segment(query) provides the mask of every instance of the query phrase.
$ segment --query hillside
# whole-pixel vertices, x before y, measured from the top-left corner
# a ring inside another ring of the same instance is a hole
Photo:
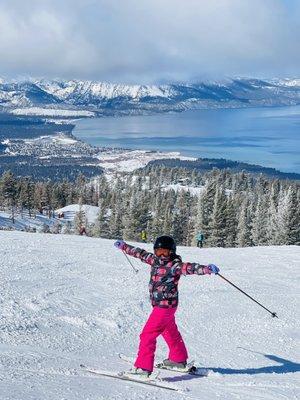
[[[192,84],[186,83],[179,83],[159,85],[130,85],[91,81],[69,80],[38,80],[34,79],[21,81],[0,81],[0,109],[11,111],[18,115],[65,116],[79,117],[84,116],[92,116],[94,111],[99,115],[116,115],[176,111],[183,111],[188,109],[211,108],[229,108],[263,106],[276,106],[295,105],[300,103],[300,88],[298,79],[265,80],[246,78],[236,78],[220,81],[206,81]],[[74,114],[74,110],[81,110],[81,113]],[[53,111],[44,111],[49,108]]]
[[[91,366],[98,366],[116,371],[129,367],[116,357],[119,351],[134,356],[138,342],[138,334],[150,310],[147,289],[149,275],[148,266],[132,260],[140,270],[136,276],[122,253],[115,249],[111,240],[75,236],[0,232],[1,309],[0,326],[0,378],[1,400],[88,400],[140,400],[144,399],[170,400],[170,393],[159,389],[88,376],[78,366],[82,362]],[[204,249],[181,247],[179,251],[185,261],[213,262],[220,266],[223,274],[278,314],[279,319],[273,319],[263,310],[217,277],[182,277],[180,285],[180,307],[176,315],[192,359],[213,371],[207,378],[188,377],[166,373],[161,374],[181,388],[189,388],[189,393],[171,395],[177,399],[213,400],[296,399],[299,395],[299,365],[297,359],[299,344],[298,322],[300,306],[298,292],[300,251],[296,246],[233,249],[210,248]],[[165,344],[158,340],[157,361],[166,356]],[[144,245],[150,251],[151,245]]]
[[[243,171],[255,175],[262,174],[267,177],[274,178],[283,179],[300,180],[300,174],[291,172],[283,172],[277,169],[269,167],[265,167],[261,165],[252,164],[244,162],[225,159],[219,158],[220,159],[206,158],[197,158],[196,160],[188,159],[180,159],[172,158],[174,159],[151,160],[145,169],[147,170],[153,166],[164,166],[170,168],[185,168],[189,170],[195,170],[203,173],[214,169],[225,170],[235,173]]]

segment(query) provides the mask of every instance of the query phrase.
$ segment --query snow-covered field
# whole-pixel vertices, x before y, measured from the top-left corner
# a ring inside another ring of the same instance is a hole
[[[178,152],[164,152],[141,150],[132,150],[114,149],[112,150],[102,151],[98,157],[100,161],[99,165],[104,169],[107,176],[109,177],[110,175],[120,171],[125,172],[131,172],[137,169],[145,167],[148,163],[155,160],[168,159],[173,159],[188,160],[193,161],[197,158],[183,156]]]
[[[114,248],[111,240],[75,236],[36,234],[17,232],[0,232],[0,279],[1,283],[0,300],[0,400],[143,400],[195,399],[211,400],[220,399],[265,400],[299,399],[299,286],[300,250],[296,246],[246,248],[242,249],[216,249],[178,248],[184,260],[215,263],[220,266],[223,274],[279,315],[279,319],[273,319],[263,310],[216,276],[198,276],[182,277],[180,285],[180,306],[176,316],[190,353],[190,358],[196,359],[197,363],[214,371],[206,378],[187,376],[166,372],[161,374],[179,387],[190,389],[183,394],[170,392],[137,384],[89,376],[78,367],[80,363],[118,371],[129,367],[116,357],[119,351],[134,356],[138,343],[138,335],[150,310],[147,289],[149,266],[132,260],[141,271],[135,276],[123,253]],[[164,341],[158,340],[157,361],[166,356]]]

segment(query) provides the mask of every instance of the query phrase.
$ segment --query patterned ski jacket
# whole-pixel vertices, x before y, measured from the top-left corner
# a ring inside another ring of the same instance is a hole
[[[177,256],[173,259],[170,257],[157,257],[156,255],[139,248],[136,248],[130,245],[125,244],[123,251],[127,254],[136,258],[137,258],[151,266],[151,273],[149,285],[150,298],[152,306],[157,306],[163,308],[173,308],[178,306],[178,283],[181,275],[187,275],[194,274],[203,275],[203,267],[206,267],[197,263],[192,263],[182,262],[181,257]]]

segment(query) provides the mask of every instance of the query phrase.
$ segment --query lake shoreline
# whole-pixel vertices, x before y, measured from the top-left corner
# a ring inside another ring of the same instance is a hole
[[[292,173],[300,173],[300,164],[297,158],[298,154],[296,141],[299,140],[299,135],[296,131],[295,123],[300,125],[300,106],[280,107],[247,108],[214,110],[190,110],[180,113],[169,113],[141,116],[106,117],[83,119],[75,121],[76,125],[72,132],[75,137],[89,144],[100,147],[167,152],[180,152],[182,156],[200,158],[223,158],[277,169],[283,172]],[[224,123],[225,129],[224,136],[216,130],[216,126],[210,120],[215,113],[221,116],[220,124]],[[201,112],[204,122],[204,126],[200,132],[189,126],[199,122],[193,115]],[[278,135],[287,127],[295,130],[286,135]],[[266,134],[257,134],[261,126],[266,130]],[[248,136],[244,131],[243,118],[245,119],[245,125],[249,130]],[[235,116],[231,127],[230,112]],[[210,135],[210,129],[218,133]],[[235,135],[230,135],[230,128]],[[240,115],[237,121],[236,112]],[[274,130],[274,134],[270,131],[270,127]],[[190,115],[192,121],[187,121]],[[268,149],[269,143],[273,147]]]

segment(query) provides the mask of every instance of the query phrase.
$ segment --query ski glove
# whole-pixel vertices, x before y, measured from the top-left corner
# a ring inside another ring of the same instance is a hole
[[[214,274],[218,274],[220,270],[217,266],[213,264],[209,264],[209,265],[203,268],[203,273],[205,274],[209,274],[209,275],[213,273]]]
[[[122,240],[117,240],[114,244],[114,246],[121,250],[123,250],[125,246],[126,243]]]

